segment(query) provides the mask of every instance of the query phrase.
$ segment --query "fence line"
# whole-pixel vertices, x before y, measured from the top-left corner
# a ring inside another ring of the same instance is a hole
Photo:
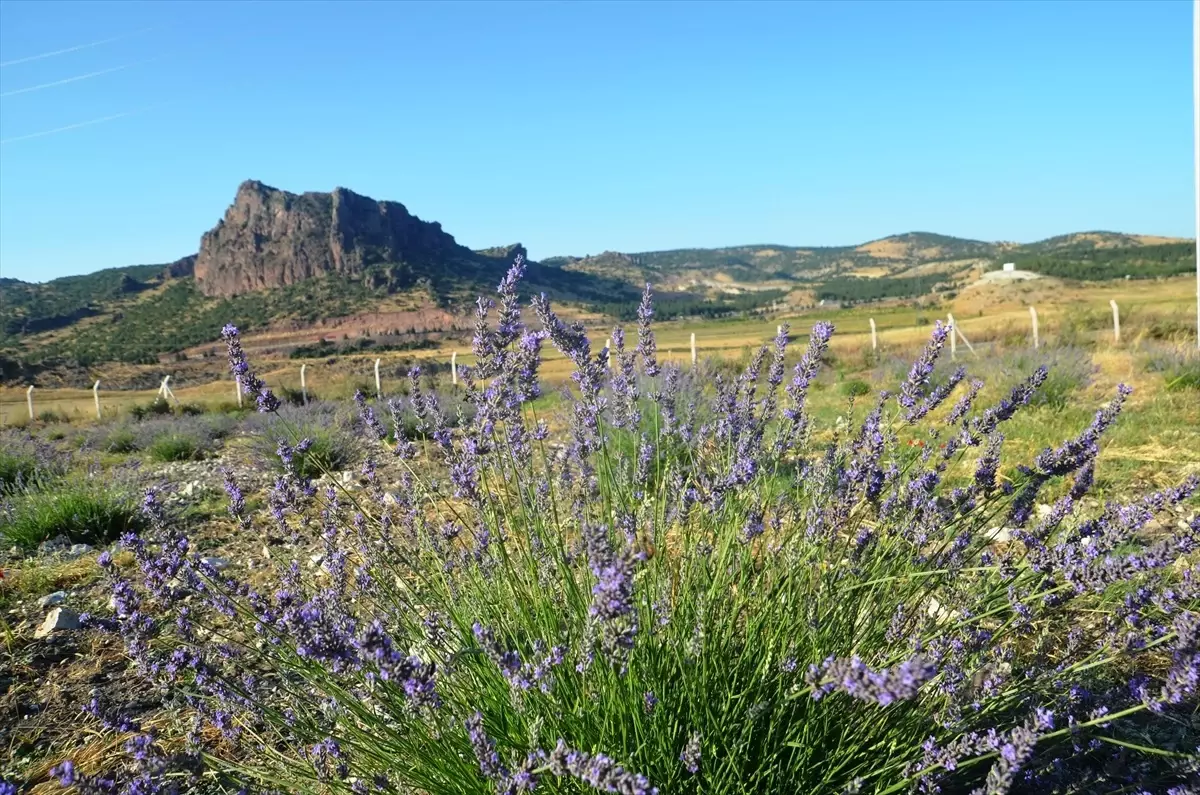
[[[957,345],[960,340],[975,357],[979,355],[952,314],[948,312],[947,319],[950,330],[950,356],[952,360],[957,360]],[[170,386],[172,375],[165,375],[160,382],[155,398],[174,401],[177,406],[182,404]],[[1120,308],[1115,298],[1109,300],[1113,321],[1113,344],[1121,344]],[[1040,349],[1039,318],[1036,307],[1029,305],[1033,349]],[[868,317],[871,351],[877,354],[879,347],[879,330],[874,317]],[[92,395],[97,419],[103,419],[103,413],[100,392],[101,379],[97,379],[92,386]],[[309,398],[307,386],[307,362],[300,365],[300,390],[303,403],[308,406]],[[26,409],[30,420],[36,420],[34,385],[29,385],[26,390]],[[382,376],[381,371],[382,357],[374,360],[374,374],[377,400],[382,400]],[[698,340],[696,332],[689,332],[690,359],[694,368],[698,363]],[[457,350],[450,352],[451,385],[458,386]],[[244,391],[240,377],[234,377],[235,395],[238,407],[243,408]],[[612,338],[606,338],[604,346],[608,359],[608,368],[612,368]],[[783,326],[779,323],[776,328],[776,335],[782,334]],[[0,414],[0,424],[4,423],[4,417]]]

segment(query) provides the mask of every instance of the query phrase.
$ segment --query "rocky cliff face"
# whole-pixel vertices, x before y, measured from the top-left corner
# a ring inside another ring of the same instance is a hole
[[[339,187],[331,193],[292,194],[249,180],[239,187],[234,201],[216,227],[203,235],[193,269],[198,287],[207,296],[227,296],[289,284],[332,273],[354,276],[370,265],[380,263],[404,263],[417,269],[442,268],[456,260],[470,260],[475,256],[442,230],[439,223],[422,221],[397,202],[379,202]]]

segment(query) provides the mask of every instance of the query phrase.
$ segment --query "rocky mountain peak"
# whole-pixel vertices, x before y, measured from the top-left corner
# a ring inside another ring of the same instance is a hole
[[[471,255],[435,222],[422,221],[397,202],[377,201],[340,187],[328,193],[309,192],[295,195],[252,179],[239,184],[233,203],[215,227],[203,235],[194,268],[197,285],[205,295],[225,296],[282,286],[333,273],[356,276],[367,266],[380,263],[402,263],[429,267]]]

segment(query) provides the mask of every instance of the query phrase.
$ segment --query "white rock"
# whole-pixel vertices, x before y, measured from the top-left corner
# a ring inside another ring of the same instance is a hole
[[[39,606],[43,609],[60,605],[66,601],[67,595],[64,591],[57,591],[44,596],[39,601]]]
[[[35,638],[43,638],[56,631],[76,629],[80,628],[79,615],[73,611],[63,608],[55,608],[48,613],[44,622],[34,633]]]
[[[355,472],[347,470],[339,473],[339,479],[342,485],[350,485],[355,479]]]
[[[1052,513],[1053,507],[1049,504],[1036,504],[1036,514],[1039,519],[1044,519]]]
[[[926,610],[928,615],[940,624],[959,616],[959,612],[945,607],[935,597],[931,596],[928,601]]]
[[[990,543],[1006,543],[1012,540],[1012,533],[1011,529],[1002,527],[995,527],[985,531],[985,539]]]
[[[70,547],[67,554],[72,557],[78,557],[92,552],[94,548],[91,545],[79,543],[81,544],[75,544]]]
[[[228,560],[218,556],[207,556],[201,558],[201,563],[210,567],[219,572],[228,568],[232,563]]]
[[[320,566],[323,562],[325,557],[323,553],[314,553],[310,558],[310,566],[314,568]]]

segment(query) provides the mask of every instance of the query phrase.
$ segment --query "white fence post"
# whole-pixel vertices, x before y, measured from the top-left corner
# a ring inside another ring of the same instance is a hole
[[[29,417],[31,421],[34,419],[34,410],[33,397],[34,385],[30,385],[27,390],[27,405]]]
[[[452,385],[457,385],[457,364],[456,366],[457,351],[453,351],[451,358],[451,367]]]
[[[957,331],[952,314],[948,314],[948,318],[950,345],[951,360],[954,361],[957,357],[957,347],[956,343],[957,335]]]
[[[1033,346],[1036,351],[1040,346],[1039,339],[1038,315],[1035,307],[1031,306],[1029,307],[1032,323]]]
[[[300,380],[302,396],[302,401],[304,405],[308,406],[308,398],[305,373],[307,364],[302,364],[300,370]]]
[[[965,344],[970,352],[978,358],[978,355],[969,341],[965,336],[951,314],[947,314],[951,328],[951,349],[953,354],[956,349],[956,340],[959,340]]]
[[[99,391],[100,380],[96,380],[93,387],[93,393],[97,419],[102,419]]]
[[[235,376],[235,391],[238,408],[242,408],[243,404],[243,393],[240,376]]]
[[[382,395],[380,375],[380,365],[381,359],[377,358],[375,361],[374,372],[377,394],[377,399],[381,401],[382,399]]]
[[[696,336],[694,332],[690,336],[691,364],[695,368],[697,361]]]
[[[871,331],[871,342],[873,351],[877,351],[877,333],[876,324],[873,318],[869,318],[869,322]]]
[[[167,374],[164,378],[160,386],[159,394],[165,401],[170,400],[174,400],[177,406],[180,402],[168,385],[171,376]]]
[[[1113,316],[1114,338],[1114,342],[1120,344],[1120,320],[1118,304],[1114,299],[1110,299],[1110,304]]]
[[[611,371],[613,367],[611,345],[611,338],[607,338],[605,342],[604,348],[606,367]]]

